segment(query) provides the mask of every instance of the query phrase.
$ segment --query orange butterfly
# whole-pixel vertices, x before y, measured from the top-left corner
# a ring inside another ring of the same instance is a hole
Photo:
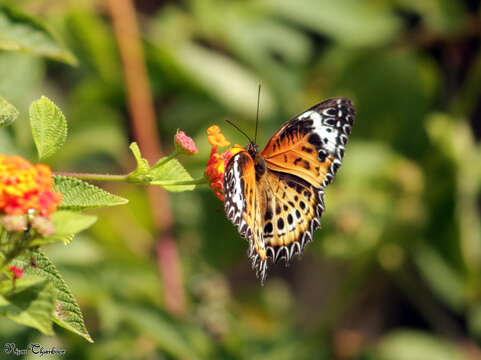
[[[312,241],[314,230],[320,226],[320,218],[325,209],[324,198],[324,189],[329,185],[340,166],[355,117],[355,110],[351,100],[343,98],[332,98],[319,103],[286,123],[271,137],[263,151],[259,153],[259,147],[252,141],[245,148],[230,159],[226,168],[223,187],[225,199],[225,211],[228,217],[238,228],[240,235],[249,241],[248,256],[262,284],[265,282],[268,258],[275,262],[282,258],[288,263],[295,254],[301,254],[306,243]]]

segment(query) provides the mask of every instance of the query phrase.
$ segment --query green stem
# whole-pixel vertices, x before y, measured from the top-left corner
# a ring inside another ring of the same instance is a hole
[[[7,237],[8,234],[7,233],[6,229],[1,226],[0,227],[0,246],[4,245],[4,241]],[[7,242],[6,240],[5,243]]]
[[[151,171],[153,169],[155,169],[163,165],[173,159],[179,155],[181,151],[180,150],[176,148],[176,149],[173,153],[168,156],[161,159],[155,164],[151,167]]]
[[[129,179],[128,175],[114,175],[106,174],[84,173],[55,172],[55,175],[62,176],[66,176],[76,178],[80,180],[93,181],[101,181],[132,182],[136,182]],[[185,181],[170,180],[160,181],[154,181],[150,183],[153,185],[196,185],[207,184],[208,180],[204,177],[199,178]],[[167,158],[163,159],[163,163],[167,162],[169,158],[174,158],[173,154]],[[160,166],[158,162],[155,166]]]
[[[8,266],[11,261],[19,255],[20,255],[24,248],[23,244],[25,239],[25,233],[20,233],[16,232],[11,234],[11,242],[13,243],[13,247],[10,251],[2,255],[4,256],[2,264],[0,266],[0,273],[2,273]]]
[[[56,172],[53,174],[60,176],[66,176],[76,178],[80,180],[101,181],[105,181],[126,182],[129,180],[127,179],[128,175],[116,175],[106,174],[84,173],[78,173],[60,172]]]
[[[207,184],[208,180],[204,177],[200,177],[200,178],[190,180],[182,181],[171,180],[161,181],[154,181],[153,180],[152,185],[195,185]]]

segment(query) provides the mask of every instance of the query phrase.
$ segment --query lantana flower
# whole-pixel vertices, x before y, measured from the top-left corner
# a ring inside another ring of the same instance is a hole
[[[207,129],[208,140],[212,147],[210,157],[206,169],[205,174],[214,193],[220,200],[224,201],[223,183],[224,179],[225,168],[228,162],[234,155],[243,150],[242,146],[236,145],[221,153],[217,152],[217,147],[225,147],[231,144],[225,137],[217,125],[213,125]]]
[[[25,215],[31,209],[36,210],[40,216],[47,217],[56,210],[61,201],[62,195],[53,189],[53,181],[51,169],[47,165],[41,164],[33,165],[23,158],[19,156],[8,156],[0,154],[0,214],[13,215]]]
[[[0,224],[9,232],[22,232],[28,229],[28,223],[39,234],[43,236],[52,235],[55,231],[53,225],[49,219],[49,215],[55,211],[60,203],[62,198],[61,194],[53,189],[53,183],[52,172],[48,166],[41,164],[33,165],[23,158],[18,156],[8,156],[0,154]]]
[[[174,138],[175,144],[177,149],[184,154],[188,155],[192,155],[198,152],[198,150],[193,140],[193,139],[186,135],[184,131],[178,131],[175,136]]]
[[[225,147],[230,145],[230,143],[225,137],[222,133],[218,125],[212,125],[207,129],[208,139],[209,143],[214,147]]]

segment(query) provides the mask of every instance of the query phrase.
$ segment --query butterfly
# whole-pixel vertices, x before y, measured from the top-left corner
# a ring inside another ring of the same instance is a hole
[[[325,210],[324,193],[325,189],[332,181],[341,164],[345,149],[355,118],[355,110],[351,100],[344,98],[331,98],[317,104],[285,123],[280,128],[270,139],[261,153],[258,146],[252,141],[244,148],[230,159],[226,167],[223,186],[225,199],[224,209],[228,219],[237,227],[239,232],[249,243],[248,257],[262,285],[266,277],[268,258],[275,262],[284,258],[287,265],[295,254],[301,255],[306,244],[312,241],[314,231],[321,225],[320,218]]]

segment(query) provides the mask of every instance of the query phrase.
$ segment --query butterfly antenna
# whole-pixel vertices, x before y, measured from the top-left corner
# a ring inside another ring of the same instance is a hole
[[[242,130],[236,125],[234,123],[227,119],[225,119],[226,122],[235,128],[246,137],[249,141],[250,142],[252,142],[251,138]]]
[[[258,126],[259,112],[260,97],[261,89],[261,85],[259,82],[258,89],[257,107],[256,116],[256,125],[255,132],[254,143],[256,143],[257,135]]]

